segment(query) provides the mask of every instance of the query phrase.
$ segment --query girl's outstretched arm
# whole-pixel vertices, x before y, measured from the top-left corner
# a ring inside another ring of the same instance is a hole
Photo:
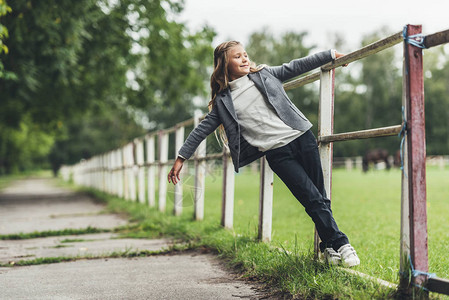
[[[171,182],[175,185],[181,180],[180,177],[180,173],[183,166],[184,160],[184,159],[178,156],[173,166],[168,175],[168,180],[169,184]]]
[[[284,82],[295,77],[312,70],[332,61],[333,57],[332,56],[331,50],[319,52],[302,58],[292,60],[288,63],[285,63],[279,66],[266,67],[265,69],[282,82]]]

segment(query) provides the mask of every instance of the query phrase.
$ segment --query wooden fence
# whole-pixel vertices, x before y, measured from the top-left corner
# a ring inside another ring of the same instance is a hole
[[[286,91],[315,81],[320,79],[320,91],[318,133],[318,139],[326,189],[331,199],[332,158],[332,142],[402,134],[404,141],[403,155],[404,169],[402,177],[401,239],[400,268],[401,274],[410,274],[411,280],[405,275],[401,276],[400,288],[407,293],[413,293],[417,290],[432,291],[449,294],[449,281],[429,276],[428,268],[425,161],[426,157],[425,144],[424,94],[423,78],[422,49],[440,45],[449,41],[449,30],[426,36],[421,36],[421,26],[407,25],[404,30],[350,53],[323,66],[319,71],[283,84]],[[81,162],[73,166],[65,166],[61,168],[61,174],[66,181],[72,178],[76,184],[95,188],[124,198],[131,201],[145,202],[147,197],[150,206],[158,205],[160,211],[166,210],[168,168],[175,162],[168,159],[169,143],[169,134],[175,134],[175,158],[184,140],[186,126],[196,126],[203,116],[197,116],[171,128],[150,133],[129,143],[123,147]],[[335,68],[353,62],[391,47],[404,41],[403,108],[405,112],[403,123],[393,126],[337,134],[333,134],[334,114],[334,90]],[[195,173],[194,192],[194,218],[201,221],[204,216],[204,198],[206,167],[206,160],[221,159],[223,166],[222,215],[221,224],[227,228],[233,227],[234,184],[235,180],[233,166],[229,154],[225,149],[220,153],[206,154],[206,141],[202,141],[193,158]],[[270,241],[273,197],[273,173],[264,157],[260,161],[260,172],[259,239],[265,241]],[[182,181],[175,187],[174,214],[179,216],[182,212],[183,190]],[[156,176],[158,176],[158,197],[157,202],[155,195]],[[319,239],[315,232],[315,250],[317,254]],[[420,270],[411,274],[410,270]]]

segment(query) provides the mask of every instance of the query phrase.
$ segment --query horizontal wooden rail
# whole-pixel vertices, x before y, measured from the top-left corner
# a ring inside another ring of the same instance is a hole
[[[285,90],[290,90],[298,87],[303,86],[312,82],[319,80],[320,76],[320,72],[316,72],[311,74],[292,80],[288,82],[283,85]]]
[[[334,60],[334,61],[323,66],[322,69],[323,71],[327,71],[338,67],[358,60],[381,51],[386,49],[403,41],[402,32],[401,31],[386,38],[373,43],[353,52],[349,53],[342,57]],[[284,84],[284,89],[287,90],[293,89],[310,83],[319,80],[320,76],[320,71],[297,78]]]
[[[430,291],[439,293],[449,295],[449,280],[436,277],[432,277],[428,279],[426,287]]]
[[[334,61],[323,66],[322,69],[324,71],[328,71],[334,69],[338,67],[361,59],[391,47],[403,41],[403,35],[402,31],[388,37],[368,45],[358,50],[354,51],[334,60]]]
[[[449,29],[444,31],[443,31],[432,34],[425,37],[424,44],[426,48],[430,48],[436,46],[447,43],[449,42]]]
[[[363,139],[376,137],[391,136],[399,134],[402,128],[402,125],[396,125],[394,126],[384,127],[380,128],[364,130],[359,131],[342,133],[330,135],[322,136],[318,137],[318,141],[320,142],[329,143],[327,142],[343,141],[359,139]]]

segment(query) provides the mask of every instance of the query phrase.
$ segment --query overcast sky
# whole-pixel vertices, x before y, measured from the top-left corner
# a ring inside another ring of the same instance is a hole
[[[426,1],[410,0],[377,0],[373,1],[353,0],[341,1],[319,0],[311,1],[293,0],[185,0],[185,9],[180,17],[192,29],[197,29],[204,24],[208,24],[216,30],[218,35],[214,42],[213,47],[226,40],[238,40],[245,43],[250,33],[257,31],[266,26],[275,34],[280,34],[287,31],[308,31],[307,46],[317,45],[319,49],[333,48],[333,37],[337,33],[343,36],[348,45],[344,51],[357,49],[364,34],[373,32],[387,25],[391,34],[401,31],[405,24],[423,24],[423,33],[427,34],[449,29],[449,18],[447,14],[449,10],[449,0],[430,0]]]

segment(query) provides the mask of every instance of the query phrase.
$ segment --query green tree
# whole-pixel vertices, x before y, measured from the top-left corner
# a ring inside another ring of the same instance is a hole
[[[48,166],[47,156],[54,142],[54,137],[46,132],[38,125],[32,122],[29,115],[25,115],[21,120],[19,126],[13,128],[0,125],[1,138],[0,159],[0,174],[22,171],[33,168],[37,165],[44,166]]]
[[[425,50],[424,63],[424,87],[426,131],[426,149],[428,155],[449,155],[449,65],[449,61],[443,46]]]
[[[56,142],[52,156],[73,138],[78,139],[78,133],[70,128],[83,127],[83,122],[89,122],[101,114],[92,114],[100,109],[109,109],[110,114],[136,124],[148,124],[153,127],[170,125],[191,116],[193,110],[192,99],[194,95],[205,95],[205,72],[211,61],[211,41],[215,34],[211,29],[206,27],[200,31],[192,33],[182,24],[173,21],[175,15],[182,11],[182,2],[163,0],[142,1],[136,0],[110,1],[106,0],[48,1],[17,0],[12,3],[12,13],[5,17],[5,23],[10,31],[8,55],[0,55],[6,70],[14,72],[17,76],[16,80],[0,80],[1,101],[0,106],[0,129],[19,130],[24,117],[28,116],[30,122],[54,138]],[[88,138],[83,142],[93,148],[89,151],[81,151],[71,154],[73,159],[79,159],[103,149],[117,145],[117,139],[111,140],[106,133],[97,137],[98,143],[89,143]],[[0,137],[0,169],[7,170],[6,165],[20,164],[3,149],[11,148],[4,138]],[[126,131],[131,139],[138,129]],[[52,164],[65,162],[58,157]]]
[[[9,50],[6,44],[4,44],[4,40],[6,40],[9,36],[7,27],[0,23],[0,55],[3,53],[7,54]],[[11,8],[10,8],[5,0],[0,0],[0,19],[7,14],[11,12]],[[5,72],[3,63],[1,59],[0,60],[0,79],[5,78],[5,79],[14,77],[13,76],[13,74],[9,72]]]
[[[64,131],[60,134],[52,148],[50,155],[51,168],[56,173],[61,164],[74,164],[79,162],[83,158],[88,158],[117,148],[129,142],[132,138],[144,135],[145,131],[128,112],[124,111],[118,105],[110,105],[106,103],[100,103],[99,105],[76,118],[69,119],[64,127]]]

